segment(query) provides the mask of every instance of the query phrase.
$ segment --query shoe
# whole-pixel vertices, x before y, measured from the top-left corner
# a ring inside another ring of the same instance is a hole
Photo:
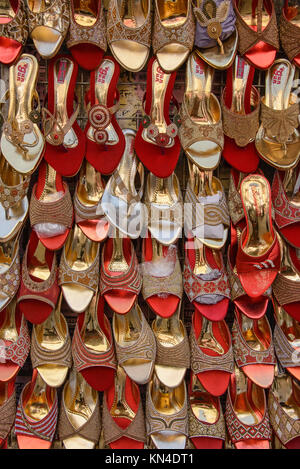
[[[0,244],[0,305],[0,311],[3,311],[10,303],[13,299],[17,293],[19,288],[21,279],[20,270],[19,241],[20,237],[18,234],[16,237],[9,241],[5,243]]]
[[[125,314],[129,312],[133,306],[140,292],[142,284],[142,277],[138,267],[138,262],[132,241],[128,238],[113,237],[107,240],[102,251],[100,278],[100,291],[108,304],[113,311],[119,314]]]
[[[222,0],[214,0],[209,4],[196,0],[193,7],[196,20],[196,29],[195,40],[196,52],[200,58],[216,69],[223,70],[231,66],[236,54],[238,43],[238,35],[235,25],[236,19],[233,7],[232,2],[225,2]]]
[[[104,313],[104,298],[95,294],[89,306],[84,313],[78,315],[77,321],[72,343],[72,351],[74,366],[77,372],[81,373],[84,378],[90,386],[98,391],[103,391],[109,388],[113,383],[116,367],[116,362],[111,327],[109,322]]]
[[[205,170],[214,170],[219,164],[224,144],[224,138],[222,124],[222,116],[220,104],[217,98],[212,92],[214,70],[198,57],[195,51],[189,56],[186,69],[186,84],[185,93],[179,115],[180,115],[181,123],[179,130],[179,136],[181,144],[189,160],[199,168]]]
[[[101,203],[105,188],[104,182],[101,176],[90,163],[85,160],[81,167],[79,178],[76,187],[74,195],[74,201],[75,221],[85,236],[91,240],[97,242],[101,242],[106,239],[109,231],[109,223],[101,206]]]
[[[22,54],[16,63],[9,68],[9,106],[7,120],[4,122],[1,140],[1,150],[2,154],[13,169],[22,174],[31,174],[37,167],[43,155],[45,143],[44,138],[37,124],[40,119],[38,95],[36,89],[39,68],[37,59],[33,56],[29,54]],[[32,109],[35,101],[37,102],[37,109]]]
[[[56,429],[58,414],[58,401],[56,389],[48,387],[36,370],[33,370],[32,379],[23,388],[19,400],[16,417],[15,426],[15,432],[19,449],[50,449],[53,441]]]
[[[299,106],[296,95],[292,93],[293,84],[295,77],[295,66],[285,59],[278,59],[266,73],[265,94],[261,101],[261,125],[257,133],[255,142],[256,148],[262,158],[269,164],[284,171],[295,167],[298,163],[300,155],[299,144],[300,140],[298,114],[299,116]]]
[[[112,327],[114,336],[118,365],[122,367],[129,378],[139,385],[145,384],[149,382],[152,376],[156,355],[156,343],[154,334],[137,302],[128,313],[124,315],[114,313]]]
[[[102,416],[103,424],[103,436],[105,445],[114,450],[131,449],[144,449],[144,445],[146,440],[144,417],[139,387],[127,376],[122,368],[118,367],[114,383],[109,389],[105,391],[103,398],[103,412]]]
[[[227,74],[226,86],[223,91],[221,98],[221,102],[223,121],[223,126],[225,137],[225,145],[222,153],[225,160],[234,168],[244,173],[251,173],[256,171],[260,160],[254,143],[259,126],[260,98],[260,94],[257,88],[252,85],[254,76],[255,69],[251,66],[241,57],[237,56],[233,65],[228,69]]]
[[[59,274],[58,282],[62,289],[63,294],[66,301],[71,310],[77,313],[82,313],[87,309],[94,295],[98,288],[99,280],[99,267],[100,245],[86,237],[79,227],[77,225],[71,230],[64,246],[60,261]]]
[[[101,430],[101,421],[99,395],[97,391],[90,387],[81,375],[72,369],[69,379],[66,383],[63,390],[58,423],[58,433],[59,439],[63,444],[64,448],[69,450],[78,449],[94,449],[99,442]]]
[[[116,118],[116,113],[119,107],[119,97],[117,89],[117,85],[120,73],[120,68],[118,62],[112,57],[108,56],[103,58],[102,62],[96,70],[90,73],[90,89],[86,96],[86,103],[88,111],[88,120],[85,129],[86,143],[86,159],[94,168],[102,174],[107,175],[113,173],[118,166],[125,150],[125,138]]]
[[[44,323],[33,326],[31,342],[31,358],[32,368],[37,370],[41,377],[48,386],[55,388],[61,387],[65,381],[68,372],[72,365],[71,343],[68,326],[65,318],[61,311],[62,294],[61,293],[56,307]]]
[[[7,439],[14,425],[16,416],[16,400],[15,383],[14,379],[7,383],[5,382],[0,382],[0,389],[2,398],[0,408],[1,429],[0,436],[0,449],[7,449]]]
[[[114,57],[119,63],[121,67],[131,72],[135,73],[143,69],[147,62],[149,56],[151,44],[152,22],[152,2],[148,0],[129,0],[125,1],[117,0],[112,0],[109,5],[107,16],[107,36],[111,51]]]
[[[145,167],[158,178],[166,178],[172,175],[176,167],[179,158],[180,150],[180,142],[178,136],[178,128],[180,125],[180,120],[178,114],[172,123],[169,114],[169,110],[172,99],[176,76],[176,72],[167,73],[162,70],[156,57],[152,57],[148,62],[147,73],[147,87],[144,108],[144,116],[138,130],[135,142],[135,149],[137,155]]]
[[[100,64],[107,48],[106,33],[106,27],[104,14],[103,1],[96,1],[88,3],[83,3],[79,0],[70,0],[70,25],[67,43],[67,46],[73,57],[80,67],[89,71],[95,70]]]
[[[194,42],[195,28],[195,22],[192,9],[192,0],[154,0],[154,21],[152,39],[152,47],[161,68],[166,73],[171,73],[181,67],[187,59],[189,54],[192,50]]]
[[[299,45],[300,35],[300,28],[299,15],[300,13],[299,4],[289,6],[289,1],[285,0],[282,10],[280,18],[280,38],[283,49],[290,62],[293,62],[296,66],[300,67],[300,49]]]
[[[268,69],[273,63],[275,59],[276,53],[279,49],[279,36],[277,27],[276,14],[274,4],[272,0],[260,0],[257,2],[253,0],[234,0],[233,3],[236,15],[236,25],[239,39],[238,46],[239,53],[252,65],[256,68],[264,70]]]
[[[225,417],[229,438],[235,449],[270,449],[271,431],[268,413],[265,393],[264,389],[259,387],[248,379],[241,370],[235,367],[235,372],[231,374],[230,387],[227,397]]]
[[[19,55],[21,54],[23,47],[26,43],[28,36],[28,25],[25,7],[24,0],[20,0],[14,1],[8,0],[1,6],[0,15],[0,62],[6,65],[10,65],[15,62]]]
[[[44,133],[46,141],[46,146],[44,158],[53,169],[62,176],[71,177],[76,175],[81,167],[86,150],[86,138],[77,121],[79,113],[79,104],[74,108],[74,101],[76,101],[75,90],[78,71],[78,65],[70,55],[60,55],[50,61],[48,69],[48,102],[47,109],[44,107],[42,112]]]
[[[247,225],[242,233],[239,241],[236,262],[236,269],[241,283],[248,296],[255,298],[259,297],[269,289],[276,277],[280,267],[280,249],[277,237],[273,227],[271,209],[271,191],[269,183],[265,177],[260,175],[249,175],[242,181],[240,189]]]
[[[65,243],[73,223],[74,215],[72,201],[67,183],[63,182],[61,175],[56,172],[50,165],[43,161],[40,166],[39,170],[38,181],[34,186],[32,190],[29,212],[31,226],[36,233],[39,239],[47,249],[54,251],[61,249]]]
[[[29,30],[30,36],[39,55],[44,59],[50,59],[57,54],[63,43],[69,28],[70,22],[70,17],[69,0],[51,0],[48,2],[41,2],[38,0],[26,0]]]

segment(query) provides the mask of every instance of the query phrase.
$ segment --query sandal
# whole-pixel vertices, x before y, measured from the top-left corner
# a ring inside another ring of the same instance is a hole
[[[86,125],[85,132],[87,142],[86,155],[87,161],[98,171],[102,174],[107,175],[113,173],[119,164],[125,149],[125,137],[116,119],[116,113],[119,107],[119,94],[117,89],[117,85],[120,73],[120,67],[116,60],[112,57],[104,57],[100,65],[95,71],[91,72],[90,79],[90,89],[86,99],[89,108],[88,115],[88,121]]]
[[[240,237],[236,260],[236,269],[241,283],[247,295],[254,298],[260,297],[272,284],[275,279],[280,268],[280,249],[277,237],[273,227],[271,208],[271,191],[269,183],[265,177],[260,175],[251,175],[242,180],[240,191],[246,218],[247,225]]]
[[[82,165],[74,196],[75,221],[86,237],[95,242],[102,242],[107,237],[109,230],[109,223],[101,206],[101,203],[105,188],[103,180],[100,173],[96,171],[92,165],[89,162],[85,161]]]
[[[27,194],[30,182],[30,177],[17,172],[12,168],[2,155],[0,158],[0,221],[0,242],[6,242],[10,240],[20,232],[26,221],[29,207],[29,204]]]
[[[64,297],[71,310],[77,313],[82,313],[87,309],[94,295],[98,288],[99,278],[99,267],[100,245],[86,237],[79,227],[76,225],[71,231],[64,246],[63,252],[61,256],[59,271],[59,285],[61,286]]]
[[[165,73],[171,73],[181,67],[188,57],[193,48],[195,31],[195,22],[192,9],[192,0],[166,0],[155,0],[154,5],[154,22],[152,38],[152,44],[154,53],[157,57],[160,66]]]
[[[217,69],[222,70],[226,69],[231,66],[237,50],[238,42],[238,36],[235,24],[236,19],[231,1],[213,0],[209,3],[198,0],[194,0],[194,14],[197,21],[195,39],[196,53],[206,62],[211,66]]]
[[[149,56],[151,44],[152,20],[152,2],[148,0],[129,0],[125,1],[117,0],[112,0],[109,5],[107,17],[107,33],[108,41],[112,54],[122,67],[129,71],[136,73],[143,69],[147,62]]]
[[[294,62],[296,66],[300,67],[300,48],[299,44],[300,38],[300,12],[299,3],[289,7],[289,1],[285,0],[280,19],[280,38],[283,49],[290,62]]]
[[[268,399],[268,406],[270,422],[273,430],[276,436],[284,446],[287,449],[300,449],[300,391],[299,384],[289,375],[279,371],[269,392]]]
[[[189,437],[195,448],[196,449],[222,449],[225,439],[225,422],[221,405],[220,399],[209,394],[202,386],[194,374],[191,374],[190,380],[189,393]]]
[[[230,219],[224,189],[221,182],[218,178],[214,177],[212,172],[202,172],[196,166],[191,164],[190,167],[190,179],[187,185],[185,197],[185,229],[188,234],[189,238],[196,237],[201,243],[210,248],[215,249],[222,249],[226,242],[230,224]]]
[[[0,382],[1,399],[0,410],[1,427],[0,432],[0,449],[7,449],[7,439],[14,425],[16,416],[16,400],[15,383],[15,379],[7,383]]]
[[[176,450],[185,449],[188,436],[189,436],[188,427],[188,418],[187,393],[184,379],[179,386],[174,389],[166,386],[161,383],[155,374],[148,385],[146,397],[146,428],[149,441],[148,449],[165,449],[169,450],[176,449]],[[162,401],[165,404],[161,405]]]
[[[67,43],[67,46],[73,57],[80,67],[89,71],[94,70],[99,67],[107,47],[106,34],[106,28],[103,5],[103,1],[99,1],[93,0],[87,4],[79,0],[70,0],[70,25]]]
[[[126,144],[123,156],[117,168],[107,183],[101,202],[101,206],[105,213],[111,225],[118,229],[124,236],[129,237],[136,240],[140,235],[144,225],[144,208],[141,202],[143,192],[144,180],[144,169],[142,163],[138,162],[134,152],[134,141],[136,133],[130,129],[125,129],[123,132]],[[136,182],[137,174],[139,177],[139,190],[136,189]]]
[[[13,299],[17,293],[20,285],[20,267],[19,244],[19,240],[20,236],[18,235],[10,241],[0,244],[0,311],[6,308]]]
[[[79,104],[77,103],[74,111],[75,90],[78,71],[78,65],[70,55],[61,55],[50,60],[48,71],[48,108],[42,110],[43,125],[46,142],[46,148],[44,158],[53,169],[62,176],[71,177],[77,174],[81,166],[85,154],[86,146],[86,140],[83,132],[76,121],[79,114]]]
[[[46,321],[56,306],[60,290],[57,281],[57,273],[56,254],[46,249],[40,241],[34,231],[32,231],[23,257],[22,268],[21,284],[17,300],[21,312],[23,313],[27,320],[34,324],[40,324]]]
[[[257,151],[264,160],[276,168],[283,170],[287,170],[295,167],[298,163],[300,157],[299,142],[300,144],[299,123],[299,105],[297,95],[292,93],[292,89],[295,76],[295,66],[285,59],[278,59],[273,65],[266,74],[265,95],[261,102],[261,125],[257,133],[255,142]]]
[[[276,171],[274,175],[272,186],[272,199],[274,210],[274,219],[277,229],[285,240],[296,249],[300,248],[299,233],[300,214],[299,193],[299,189],[297,192],[297,178],[299,175],[299,168],[293,169],[283,172]]]
[[[300,376],[299,343],[300,335],[300,324],[287,313],[283,307],[278,304],[275,298],[273,298],[274,314],[276,322],[273,337],[274,346],[277,358],[281,366],[287,370],[292,376],[299,380]]]
[[[9,68],[9,105],[8,116],[3,126],[3,131],[1,139],[1,152],[11,166],[18,172],[25,174],[34,172],[38,165],[43,155],[45,143],[44,138],[37,124],[40,118],[39,107],[39,101],[36,89],[39,68],[37,59],[33,56],[29,54],[22,54],[18,61]],[[33,109],[34,100],[38,102],[37,109]]]
[[[29,213],[31,226],[36,233],[39,239],[47,249],[54,251],[62,248],[67,238],[73,223],[73,207],[68,185],[63,182],[61,175],[56,172],[50,165],[43,161],[39,170],[38,182],[34,186],[32,190]]]
[[[278,33],[275,8],[272,0],[234,0],[234,5],[236,16],[236,25],[239,39],[238,48],[241,55],[245,57],[248,62],[256,68],[264,70],[270,68],[275,59],[276,53],[279,49],[279,37]]]
[[[146,224],[152,237],[163,245],[170,245],[175,243],[182,235],[183,219],[183,201],[179,181],[175,173],[171,176],[167,178],[159,178],[150,173],[148,175],[144,199],[144,203],[148,212],[148,219]]]
[[[190,334],[191,364],[191,369],[207,392],[217,397],[225,393],[228,387],[231,373],[234,367],[233,353],[230,333],[225,321],[212,322],[203,317],[196,309],[192,321],[192,326]]]
[[[57,305],[45,322],[39,325],[33,327],[31,343],[31,358],[32,368],[37,370],[39,374],[46,384],[51,387],[58,388],[62,386],[65,381],[68,372],[72,365],[71,343],[68,326],[65,318],[61,311],[62,294],[61,293]]]
[[[58,431],[59,439],[63,444],[64,448],[69,450],[80,449],[94,449],[99,442],[101,431],[101,424],[100,405],[98,392],[88,385],[88,384],[80,374],[72,370],[69,380],[66,383],[63,390],[58,423]]]
[[[118,238],[108,238],[102,251],[100,278],[100,291],[108,304],[113,311],[119,314],[125,314],[129,312],[133,306],[140,292],[142,284],[142,277],[138,266],[138,262],[132,241],[128,238]]]
[[[227,395],[226,409],[225,416],[227,428],[231,442],[236,449],[270,449],[271,431],[268,414],[266,398],[264,389],[251,382],[237,367],[231,377],[229,391]]]
[[[51,0],[47,2],[39,0],[26,0],[29,31],[35,47],[42,58],[49,59],[53,57],[57,54],[63,43],[70,25],[70,19],[69,0]]]
[[[179,136],[181,144],[189,160],[203,170],[214,170],[219,164],[224,143],[221,108],[217,97],[211,92],[214,73],[214,70],[199,58],[195,52],[188,59],[186,70],[186,86],[184,98],[181,106],[180,113],[181,124],[179,130]]]
[[[235,361],[237,365],[252,382],[263,388],[269,388],[272,384],[274,377],[276,360],[275,359],[274,350],[272,340],[272,334],[269,322],[265,316],[257,320],[249,319],[235,308],[235,319],[232,330],[232,338]]]
[[[103,435],[105,445],[114,450],[127,449],[144,449],[144,445],[146,440],[144,417],[139,387],[127,376],[122,368],[118,367],[114,383],[109,389],[105,391],[103,398],[103,412],[102,416],[103,424]]]
[[[30,350],[30,337],[28,327],[25,318],[21,313],[16,304],[14,299],[5,310],[1,311],[0,318],[0,338],[3,343],[1,352],[0,373],[0,382],[8,382],[14,380],[19,372],[24,366]]]
[[[284,310],[297,321],[300,321],[300,261],[299,261],[296,249],[289,245],[282,239],[278,237],[281,249],[281,265],[280,270],[273,284],[272,288],[273,294],[280,306],[284,307]]]
[[[26,43],[28,36],[28,25],[25,7],[23,0],[14,1],[10,0],[6,0],[1,6],[0,13],[0,62],[6,65],[10,65],[16,61],[21,52],[23,47]]]
[[[257,170],[259,163],[259,156],[256,150],[254,143],[259,126],[260,96],[258,89],[252,85],[254,76],[255,69],[248,64],[242,57],[237,56],[233,65],[227,72],[227,82],[222,94],[221,101],[223,120],[223,126],[225,137],[225,143],[223,153],[223,157],[228,163],[239,171],[246,173],[253,172]]]
[[[152,328],[156,341],[156,348],[155,373],[161,384],[173,388],[177,388],[184,379],[186,372],[190,367],[190,351],[188,338],[186,329],[180,317],[181,303],[176,313],[169,318],[157,318],[152,324]]]
[[[149,235],[143,241],[143,261],[142,268],[143,275],[142,294],[144,299],[155,314],[164,318],[169,318],[175,313],[180,303],[183,294],[182,275],[181,268],[178,256],[178,251],[175,245],[164,246]]]
[[[114,314],[112,327],[114,336],[118,365],[122,367],[129,378],[140,385],[148,383],[151,379],[154,368],[156,353],[156,344],[154,335],[139,305],[136,303],[130,311],[125,315]]]
[[[160,178],[166,178],[172,175],[178,162],[180,151],[180,142],[178,136],[178,128],[180,125],[180,120],[179,115],[175,117],[174,122],[171,122],[169,115],[169,109],[176,77],[176,72],[170,73],[166,73],[161,69],[157,59],[153,57],[148,61],[147,76],[147,88],[145,97],[144,110],[145,114],[140,125],[135,141],[135,148],[137,155],[148,170],[156,176]]]
[[[220,321],[225,318],[229,306],[230,296],[230,288],[229,281],[223,260],[221,252],[204,246],[197,238],[193,239],[187,239],[186,246],[186,250],[184,272],[183,276],[184,280],[184,290],[189,300],[201,314],[211,321]]]
[[[86,311],[78,316],[72,344],[72,351],[75,369],[81,374],[90,386],[98,391],[103,391],[109,388],[113,383],[116,367],[116,362],[111,327],[109,322],[104,313],[104,298],[95,294],[89,306]]]
[[[24,386],[20,396],[17,411],[15,425],[15,432],[19,449],[50,449],[55,435],[58,413],[58,402],[57,393],[55,388],[51,388],[45,383],[36,370],[33,369],[32,380]]]

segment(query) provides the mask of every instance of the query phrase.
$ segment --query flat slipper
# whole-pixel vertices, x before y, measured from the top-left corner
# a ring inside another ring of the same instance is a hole
[[[53,251],[61,249],[65,242],[72,226],[74,216],[73,213],[73,207],[68,185],[63,182],[61,175],[56,172],[50,165],[43,161],[39,169],[38,181],[32,190],[29,212],[31,226],[35,231],[40,240],[46,248]]]
[[[110,323],[104,313],[104,298],[95,294],[89,306],[84,313],[78,315],[77,321],[72,343],[72,354],[76,371],[80,373],[91,387],[99,391],[103,391],[111,387],[113,383],[116,367],[116,361]]]
[[[176,72],[170,73],[165,73],[160,67],[156,57],[152,57],[148,62],[147,75],[147,87],[144,108],[145,114],[140,125],[135,141],[135,149],[138,156],[146,168],[156,176],[160,178],[165,178],[171,176],[174,171],[178,161],[180,152],[180,142],[178,136],[179,117],[172,123],[169,116],[169,109],[176,77]],[[156,109],[159,109],[158,114]]]
[[[18,57],[21,53],[23,47],[26,43],[28,36],[28,26],[24,2],[22,0],[12,1],[10,0],[5,3],[1,10],[0,21],[0,62],[6,65],[11,65]]]
[[[78,71],[78,65],[70,55],[61,55],[49,61],[48,76],[48,102],[47,107],[42,110],[44,131],[46,142],[46,146],[44,158],[60,175],[68,177],[75,176],[80,168],[85,154],[86,146],[86,140],[83,132],[77,123],[77,119],[79,112],[79,104],[77,104],[74,111],[75,90]]]
[[[137,257],[132,242],[129,238],[123,238],[108,238],[102,251],[100,278],[100,291],[108,304],[113,311],[119,314],[125,314],[129,312],[133,305],[141,289],[142,283],[142,277],[138,267]]]
[[[41,324],[47,319],[56,305],[60,290],[58,284],[57,272],[56,255],[53,251],[47,250],[39,240],[35,232],[32,231],[23,257],[22,268],[21,283],[17,301],[21,312],[23,313],[27,320],[34,324]]]
[[[144,299],[156,315],[166,318],[171,317],[176,311],[181,301],[183,290],[181,266],[179,261],[177,249],[175,245],[168,246],[164,246],[148,235],[143,241],[143,265],[142,263],[143,275],[142,294]]]
[[[103,58],[102,62],[96,70],[90,73],[90,90],[86,98],[89,110],[88,113],[88,121],[85,128],[85,132],[87,143],[86,154],[86,158],[96,170],[105,175],[113,173],[120,161],[124,152],[125,146],[125,138],[118,123],[115,115],[119,106],[119,95],[117,89],[117,85],[120,73],[120,67],[116,60],[112,57],[107,56]]]
[[[73,57],[80,67],[86,70],[95,70],[100,64],[104,54],[107,48],[107,44],[105,31],[106,27],[104,14],[103,1],[93,1],[88,5],[83,5],[79,0],[70,0],[70,23],[67,46]]]

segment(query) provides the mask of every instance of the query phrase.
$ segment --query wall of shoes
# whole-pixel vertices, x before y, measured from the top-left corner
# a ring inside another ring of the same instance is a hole
[[[0,444],[0,448],[41,449],[197,449],[300,448],[300,243],[299,239],[300,207],[298,160],[300,156],[299,82],[300,52],[300,1],[289,0],[0,0]]]

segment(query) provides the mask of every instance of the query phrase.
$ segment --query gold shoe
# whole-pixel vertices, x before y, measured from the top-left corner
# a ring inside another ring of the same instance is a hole
[[[80,373],[78,373],[73,369],[67,382],[64,387],[58,425],[58,431],[59,439],[63,444],[66,449],[94,449],[98,443],[100,438],[101,426],[100,405],[98,392],[89,386]]]

